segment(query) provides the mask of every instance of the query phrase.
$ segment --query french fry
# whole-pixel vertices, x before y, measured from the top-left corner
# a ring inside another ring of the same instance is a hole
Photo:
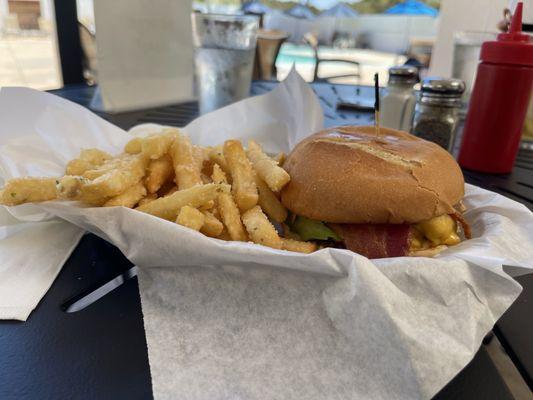
[[[160,158],[155,160],[151,160],[148,166],[147,170],[147,174],[145,180],[145,186],[149,193],[154,193],[158,191],[163,185],[166,182],[171,178],[174,173],[172,162],[170,156],[165,155]]]
[[[141,181],[126,190],[122,193],[114,197],[109,200],[103,205],[104,207],[123,206],[128,208],[132,208],[147,194],[146,189]]]
[[[132,155],[124,154],[106,161],[100,166],[95,166],[81,174],[84,177],[90,180],[93,180],[119,167],[123,163],[125,159],[133,157]]]
[[[286,154],[284,152],[280,152],[274,157],[274,161],[281,167],[282,167],[284,163],[286,158]]]
[[[141,154],[137,155],[130,155],[124,158],[117,168],[110,171],[89,182],[81,188],[81,200],[93,205],[101,205],[111,198],[123,193],[127,189],[137,183],[145,174],[146,165],[148,160]]]
[[[193,146],[193,158],[196,165],[197,170],[200,171],[200,177],[202,184],[211,183],[211,179],[207,176],[202,173],[207,162],[210,162],[209,157],[208,150],[200,146]],[[203,211],[212,209],[214,206],[214,201],[206,204],[199,208]],[[212,171],[212,165],[211,168]]]
[[[287,219],[288,213],[287,209],[283,205],[276,196],[271,190],[265,182],[256,174],[255,177],[255,181],[258,189],[259,197],[258,202],[264,212],[273,220],[279,223],[283,222]]]
[[[81,175],[87,171],[95,167],[88,162],[88,161],[77,158],[68,162],[66,168],[65,173],[68,175]]]
[[[105,152],[98,149],[93,148],[91,149],[83,149],[80,154],[79,158],[74,159],[70,161],[67,165],[66,170],[66,175],[82,175],[86,171],[94,168],[99,166],[103,164],[108,160],[112,158],[112,156]]]
[[[197,185],[202,185],[200,170],[198,164],[195,160],[193,152],[193,147],[188,137],[178,134],[173,143],[170,151],[172,159],[175,175],[175,180],[179,190],[187,189]]]
[[[224,173],[230,178],[230,171],[223,153],[223,146],[215,146],[217,147],[212,147],[209,151],[209,157],[212,162],[218,164]]]
[[[272,159],[266,154],[262,150],[261,146],[251,139],[248,144],[247,155],[259,177],[265,181],[272,191],[279,192],[290,180],[289,174],[282,168],[278,166],[277,162]]]
[[[224,227],[223,223],[216,218],[211,212],[207,211],[203,211],[204,217],[205,215],[205,220],[203,225],[200,231],[207,236],[214,237],[218,237],[223,231]]]
[[[212,175],[211,177],[214,183],[219,184],[228,184],[227,176],[218,164],[214,164],[213,169]]]
[[[75,200],[79,198],[81,193],[81,187],[89,181],[85,178],[80,176],[65,175],[57,180],[56,184],[57,194],[59,199],[68,200]]]
[[[212,183],[212,184],[194,186],[194,187],[176,192],[168,196],[162,197],[136,208],[136,210],[150,214],[168,220],[175,221],[179,211],[183,206],[188,205],[197,208],[208,202],[213,200],[221,193],[229,193],[230,188],[229,185],[220,185]]]
[[[113,158],[110,154],[106,152],[96,148],[90,148],[88,149],[83,149],[80,153],[80,159],[87,161],[94,166],[98,166],[103,164],[104,162]]]
[[[242,215],[242,220],[251,239],[255,243],[278,249],[282,249],[282,241],[274,227],[270,222],[259,206],[255,206]]]
[[[311,253],[317,250],[317,245],[312,242],[308,242],[300,241],[288,238],[282,238],[282,249],[284,250],[302,253]]]
[[[152,201],[156,200],[158,197],[156,193],[150,193],[152,194],[148,194],[139,201],[139,206],[147,204]]]
[[[127,143],[124,149],[125,152],[129,154],[136,154],[141,153],[142,149],[142,138],[138,137],[134,137]]]
[[[151,159],[158,159],[167,154],[172,143],[174,139],[172,135],[164,134],[155,134],[146,137],[142,139],[141,148],[143,154],[147,157]]]
[[[258,203],[258,194],[251,163],[248,159],[240,141],[236,140],[229,140],[224,143],[223,152],[225,158],[232,176],[232,190],[235,201],[241,212],[247,211]]]
[[[221,234],[216,238],[222,240],[229,241],[233,240],[230,235],[227,229],[224,226],[223,232],[222,230]]]
[[[209,161],[209,154],[207,149],[200,146],[193,145],[193,151],[192,149],[193,155],[193,157],[196,164],[197,169],[201,172],[203,170],[205,162]]]
[[[199,231],[204,224],[206,218],[204,214],[195,208],[187,205],[184,205],[180,210],[176,220],[176,223],[194,230]]]
[[[247,241],[248,237],[241,220],[239,210],[231,194],[232,193],[220,193],[217,197],[217,201],[218,211],[231,239],[237,241]],[[215,184],[227,184],[226,176],[218,164],[213,165],[213,172],[212,178]]]
[[[56,185],[59,181],[55,178],[36,178],[26,177],[24,178],[17,178],[7,181],[4,187],[0,192],[0,204],[11,206],[29,202],[40,202],[57,199],[57,192]]]

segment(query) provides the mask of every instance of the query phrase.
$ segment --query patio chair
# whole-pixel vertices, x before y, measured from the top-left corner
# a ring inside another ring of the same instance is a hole
[[[360,63],[351,60],[328,58],[323,58],[319,56],[319,49],[318,40],[314,34],[310,33],[306,33],[304,36],[304,42],[308,44],[312,49],[314,53],[315,63],[313,74],[313,82],[327,82],[332,79],[339,78],[347,78],[349,77],[360,78]],[[321,63],[339,63],[348,64],[356,67],[357,71],[353,73],[347,74],[331,75],[326,77],[319,77],[318,75],[319,67]]]

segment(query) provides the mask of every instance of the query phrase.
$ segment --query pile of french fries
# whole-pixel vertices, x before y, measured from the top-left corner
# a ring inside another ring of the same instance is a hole
[[[161,218],[200,232],[207,236],[223,240],[248,241],[278,249],[307,253],[317,250],[315,243],[297,240],[287,232],[286,237],[281,237],[272,222],[283,224],[289,213],[279,200],[279,191],[291,180],[288,174],[281,166],[285,157],[282,153],[271,159],[255,141],[249,141],[246,151],[239,140],[228,140],[222,146],[204,147],[193,145],[187,136],[175,128],[166,128],[159,132],[142,138],[136,137],[127,143],[122,154],[114,156],[98,149],[84,149],[77,158],[67,164],[65,175],[57,178],[38,178],[28,177],[9,180],[0,192],[0,204],[11,206],[24,203],[54,200],[67,200],[80,201],[94,207],[124,206]]]

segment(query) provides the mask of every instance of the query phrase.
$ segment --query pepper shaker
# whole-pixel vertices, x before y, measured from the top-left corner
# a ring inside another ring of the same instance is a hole
[[[465,85],[463,81],[456,79],[429,78],[422,81],[421,91],[416,105],[412,131],[414,135],[436,143],[447,150],[451,151],[454,141],[457,126],[460,118],[459,111],[462,106],[462,95],[465,89]]]

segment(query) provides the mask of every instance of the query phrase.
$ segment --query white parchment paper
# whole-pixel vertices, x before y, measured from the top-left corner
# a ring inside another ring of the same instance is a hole
[[[533,214],[522,205],[491,192],[467,184],[465,217],[472,225],[474,238],[450,249],[435,258],[401,258],[370,260],[343,249],[326,249],[307,255],[280,251],[248,243],[226,242],[206,237],[179,225],[125,208],[87,208],[75,203],[50,202],[8,209],[16,218],[37,220],[57,216],[115,243],[131,261],[140,266],[139,281],[155,398],[168,399],[349,399],[423,399],[432,397],[471,360],[486,333],[520,293],[521,287],[501,269],[503,264],[533,269]],[[59,175],[67,160],[78,155],[80,147],[98,147],[117,153],[131,136],[81,108],[48,94],[22,89],[1,89],[0,96],[0,170],[4,178],[26,175]],[[195,143],[214,145],[229,138],[258,139],[268,151],[289,151],[298,141],[322,127],[322,110],[311,89],[294,73],[271,93],[243,101],[197,119],[185,128]],[[141,135],[154,129],[152,125],[136,127],[131,133]],[[6,126],[16,135],[4,135]]]

